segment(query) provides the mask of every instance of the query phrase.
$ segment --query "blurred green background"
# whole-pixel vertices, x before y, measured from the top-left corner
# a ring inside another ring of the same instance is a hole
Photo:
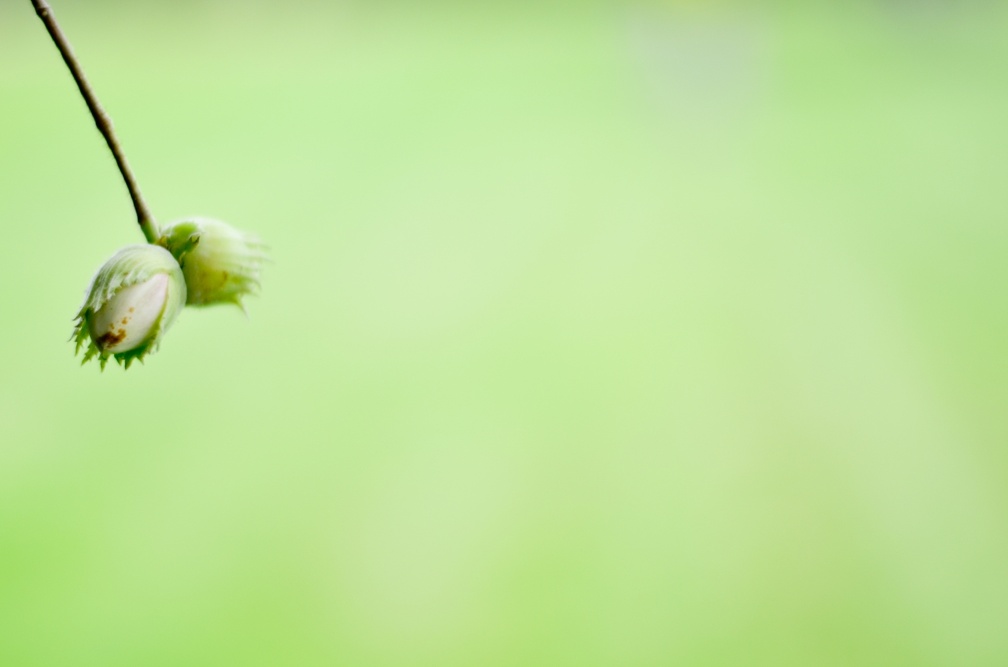
[[[160,220],[207,214],[259,233],[272,248],[262,293],[247,308],[184,311],[157,354],[133,369],[80,367],[66,338],[92,273],[120,246],[143,241],[115,166],[30,2],[3,1],[0,23],[0,665],[603,665],[1008,665],[1008,313],[1004,290],[1008,276],[1008,13],[993,3],[887,2],[732,3],[76,2],[51,3],[112,119],[148,200]]]

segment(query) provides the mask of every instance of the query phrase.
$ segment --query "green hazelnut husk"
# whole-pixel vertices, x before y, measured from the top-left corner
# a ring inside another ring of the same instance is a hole
[[[172,222],[165,226],[157,243],[171,253],[181,267],[187,286],[187,305],[199,306],[230,303],[243,308],[242,297],[259,292],[262,265],[266,259],[265,248],[257,236],[241,231],[226,223],[208,218],[194,217]]]
[[[187,288],[182,271],[174,257],[163,248],[147,244],[130,246],[120,250],[101,267],[93,278],[85,300],[75,319],[76,323],[72,340],[76,342],[76,353],[84,349],[83,363],[97,357],[103,370],[110,356],[128,369],[133,360],[142,360],[159,347],[165,333],[180,312],[186,300]]]

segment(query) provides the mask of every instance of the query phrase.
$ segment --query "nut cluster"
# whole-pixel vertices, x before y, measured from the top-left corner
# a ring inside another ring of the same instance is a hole
[[[233,304],[243,307],[242,297],[258,292],[261,269],[266,257],[264,247],[256,236],[242,232],[223,222],[205,218],[188,218],[168,224],[155,243],[129,246],[118,251],[95,274],[83,304],[75,319],[76,325],[71,340],[76,342],[76,352],[84,350],[83,363],[97,357],[103,370],[110,356],[128,369],[133,360],[141,361],[159,347],[165,333],[185,305],[202,306],[218,304]]]

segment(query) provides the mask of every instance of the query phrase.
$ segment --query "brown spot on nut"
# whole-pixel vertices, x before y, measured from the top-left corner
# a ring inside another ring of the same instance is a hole
[[[115,345],[121,342],[126,337],[126,333],[124,329],[120,329],[116,332],[110,331],[103,334],[94,341],[99,348],[104,349]]]

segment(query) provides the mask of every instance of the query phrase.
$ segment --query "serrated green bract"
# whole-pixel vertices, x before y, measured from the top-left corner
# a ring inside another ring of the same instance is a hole
[[[243,232],[221,221],[196,217],[176,221],[165,226],[158,244],[166,248],[177,260],[182,269],[187,285],[187,305],[197,306],[230,303],[243,307],[241,297],[258,292],[262,265],[266,259],[264,246],[255,235]]]
[[[174,257],[166,249],[153,245],[134,245],[121,249],[98,270],[91,283],[88,294],[76,318],[75,330],[71,340],[76,342],[76,353],[85,348],[82,364],[97,357],[103,370],[110,356],[127,368],[135,360],[141,360],[157,349],[165,333],[185,304],[187,289],[182,271]]]

